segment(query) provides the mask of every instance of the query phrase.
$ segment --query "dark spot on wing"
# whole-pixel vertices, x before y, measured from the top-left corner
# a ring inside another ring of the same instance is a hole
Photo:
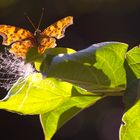
[[[20,29],[19,28],[15,28],[14,33],[17,33]]]
[[[21,34],[22,35],[26,34],[25,33],[24,29]]]

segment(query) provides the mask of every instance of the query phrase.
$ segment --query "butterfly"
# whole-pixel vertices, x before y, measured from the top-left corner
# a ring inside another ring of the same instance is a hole
[[[10,46],[9,52],[13,54],[17,57],[19,58],[26,59],[26,55],[30,48],[35,47],[39,48],[38,49],[38,53],[41,54],[43,54],[47,48],[54,48],[56,45],[56,39],[60,39],[64,37],[65,29],[72,24],[73,24],[73,18],[72,16],[68,16],[60,20],[46,28],[42,31],[37,28],[33,34],[29,31],[25,29],[9,25],[0,25],[0,34],[3,38],[3,40],[2,44],[8,46]]]

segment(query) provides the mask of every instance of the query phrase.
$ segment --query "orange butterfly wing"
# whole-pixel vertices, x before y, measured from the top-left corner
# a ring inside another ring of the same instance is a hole
[[[33,38],[35,37],[31,34],[33,33],[31,33],[27,30],[21,28],[13,27],[15,26],[5,25],[0,25],[0,34],[3,38],[3,40],[2,44],[7,46],[12,44],[13,43],[17,41],[21,41],[27,39]]]
[[[18,57],[20,57],[24,59],[26,56],[27,51],[28,53],[29,48],[33,47],[33,40],[34,36],[27,30],[20,28],[14,27],[16,26],[4,25],[0,25],[0,34],[3,38],[3,40],[2,44],[7,46],[11,45],[10,52]]]
[[[26,40],[22,41],[16,42],[12,44],[10,49],[9,52],[13,54],[17,57],[21,57],[23,59],[27,58],[26,57],[26,55],[30,48],[34,46],[33,45],[32,40]]]
[[[56,39],[54,38],[50,38],[46,37],[48,38],[42,38],[40,42],[40,46],[38,48],[38,53],[43,54],[47,48],[54,48],[56,45],[55,41],[56,43]]]
[[[67,16],[69,17],[66,17],[60,20],[46,28],[41,34],[43,36],[49,37],[53,37],[59,39],[63,37],[64,37],[65,29],[72,24],[73,24],[73,17],[71,16]]]
[[[71,16],[67,16],[69,17],[66,17],[60,20],[53,24],[48,27],[41,33],[42,39],[40,42],[40,47],[38,47],[38,52],[41,54],[43,54],[46,49],[49,48],[54,48],[56,45],[55,41],[56,42],[55,38],[59,39],[63,37],[64,37],[65,29],[72,24],[73,24],[73,17]]]

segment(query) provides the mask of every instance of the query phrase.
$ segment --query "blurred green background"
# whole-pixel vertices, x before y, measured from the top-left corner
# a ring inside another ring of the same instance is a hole
[[[57,41],[58,46],[72,48],[78,50],[86,48],[92,44],[107,41],[118,41],[122,42],[127,43],[132,47],[139,45],[140,41],[140,32],[139,28],[140,24],[140,0],[74,0],[0,0],[0,24],[15,25],[15,26],[24,28],[34,32],[34,30],[31,25],[27,20],[24,15],[25,11],[28,15],[33,21],[37,25],[39,20],[42,8],[45,8],[44,16],[42,22],[40,29],[42,30],[54,22],[60,19],[69,15],[74,16],[74,24],[67,29],[65,34],[65,38]],[[109,97],[99,102],[94,106],[87,109],[74,118],[61,129],[58,132],[53,139],[54,140],[110,140],[118,140],[118,134],[119,128],[121,121],[121,117],[124,109],[123,104],[120,97]],[[43,133],[37,116],[20,116],[16,114],[12,114],[4,111],[0,111],[0,138],[3,140],[43,140]],[[1,37],[0,41],[2,41]]]

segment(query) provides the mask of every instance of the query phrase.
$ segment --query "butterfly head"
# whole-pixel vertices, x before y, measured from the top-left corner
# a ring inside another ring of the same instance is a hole
[[[34,36],[40,36],[41,30],[40,29],[36,29],[34,33]]]

